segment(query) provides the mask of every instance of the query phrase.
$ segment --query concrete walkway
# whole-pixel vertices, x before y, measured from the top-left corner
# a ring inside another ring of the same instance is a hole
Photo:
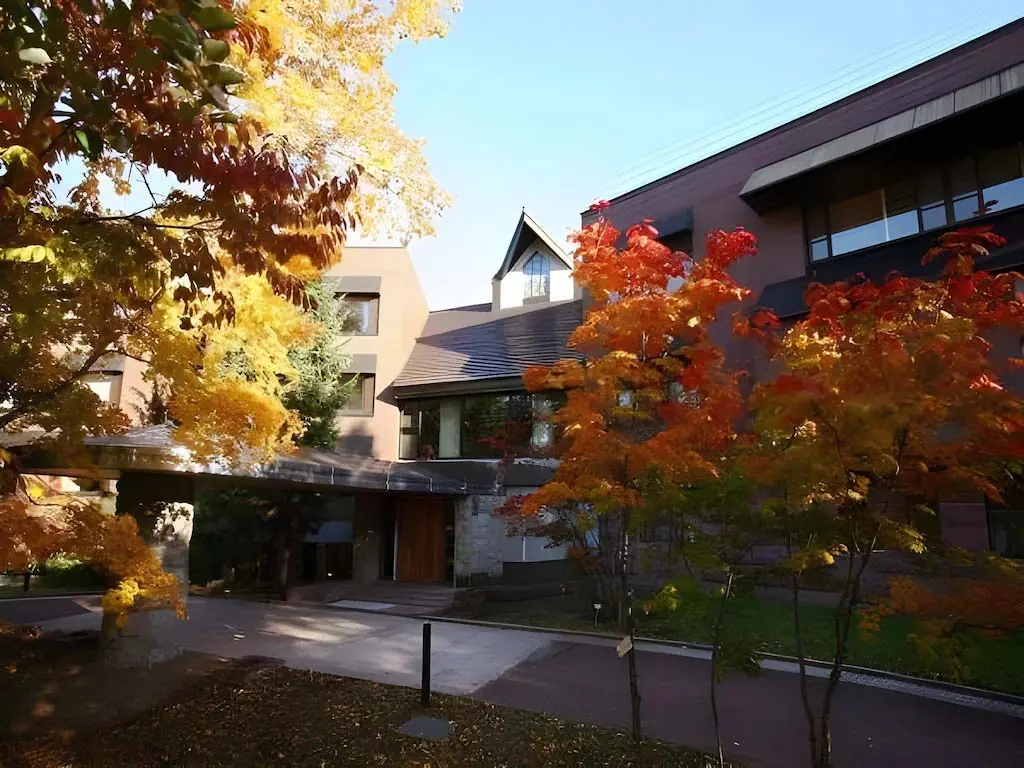
[[[606,726],[625,727],[630,720],[625,662],[616,657],[611,640],[434,622],[432,664],[434,689]],[[411,686],[419,683],[422,620],[397,616],[193,597],[189,605],[191,620],[175,625],[175,638],[189,649],[229,657],[256,655],[278,658],[293,667]],[[838,689],[833,731],[837,767],[926,765],[935,768],[983,765],[1024,765],[1024,708],[999,703],[995,712],[983,702],[932,691],[932,699],[911,694],[911,686],[853,678]],[[766,669],[759,677],[730,676],[719,688],[723,738],[728,755],[749,765],[785,768],[806,763],[806,729],[799,700],[798,677],[782,668]],[[709,663],[699,652],[644,643],[638,653],[645,730],[652,736],[704,749],[714,748],[714,735],[709,706]],[[91,597],[48,601],[0,601],[0,618],[30,615],[46,629],[70,631],[99,627],[98,599]],[[819,696],[822,680],[811,680],[812,695]]]
[[[408,686],[420,685],[423,621],[399,616],[214,598],[191,597],[188,604],[189,620],[174,624],[172,640],[191,650],[226,657],[263,656],[281,659],[287,666]],[[432,633],[432,674],[434,690],[463,695],[471,694],[551,642],[551,637],[539,633],[515,632],[435,622]],[[70,599],[0,600],[0,619],[35,622],[48,631],[99,630],[101,616],[98,596]]]

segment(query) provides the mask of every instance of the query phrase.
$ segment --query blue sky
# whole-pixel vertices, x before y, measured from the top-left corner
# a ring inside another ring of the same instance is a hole
[[[424,138],[434,174],[455,200],[438,224],[438,237],[412,243],[410,248],[431,309],[489,301],[491,276],[498,267],[523,205],[559,243],[579,222],[579,213],[595,199],[622,192],[841,97],[1021,16],[1019,0],[971,3],[942,0],[859,0],[855,3],[736,0],[466,0],[446,39],[399,47],[387,65],[399,88],[396,105],[399,123],[408,134]]]

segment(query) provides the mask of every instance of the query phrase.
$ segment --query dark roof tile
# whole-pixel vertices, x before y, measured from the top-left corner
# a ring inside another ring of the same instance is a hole
[[[572,332],[582,321],[582,301],[575,300],[547,305],[526,307],[489,314],[476,311],[467,312],[466,324],[423,336],[418,340],[403,370],[394,383],[396,388],[520,376],[531,366],[552,364],[565,357],[580,357],[566,346]]]

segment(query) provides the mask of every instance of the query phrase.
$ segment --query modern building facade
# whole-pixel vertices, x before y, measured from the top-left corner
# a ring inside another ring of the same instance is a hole
[[[504,577],[513,580],[561,579],[569,567],[563,548],[551,547],[546,539],[506,535],[506,519],[493,513],[508,497],[536,489],[550,477],[553,463],[547,457],[554,438],[554,426],[547,418],[559,404],[555,397],[525,393],[521,376],[530,365],[552,364],[568,354],[566,340],[582,319],[582,299],[571,275],[571,259],[524,210],[517,221],[506,254],[494,254],[493,302],[430,313],[406,248],[351,247],[325,277],[353,312],[352,333],[345,341],[356,391],[337,416],[339,440],[333,451],[302,450],[260,468],[239,469],[215,464],[196,465],[175,442],[169,425],[141,426],[124,435],[93,439],[105,478],[117,481],[119,501],[154,493],[200,504],[205,491],[240,485],[294,490],[326,496],[326,521],[294,548],[290,569],[297,580],[338,579],[472,583]],[[96,372],[105,397],[139,421],[147,392],[126,389],[114,372]]]
[[[921,257],[942,232],[969,224],[990,225],[1009,242],[978,265],[989,270],[1007,270],[1024,264],[1024,72],[1024,20],[1019,20],[825,107],[610,200],[606,215],[619,229],[650,217],[667,243],[702,257],[706,232],[742,226],[758,236],[760,257],[739,262],[733,270],[738,281],[754,290],[753,302],[773,309],[780,318],[795,318],[804,312],[803,291],[809,282],[833,282],[860,273],[877,280],[894,270],[920,276],[937,267],[921,265]],[[941,533],[946,540],[974,550],[993,546],[1005,554],[1024,556],[1024,537],[1007,529],[1012,516],[978,498],[938,500]],[[720,337],[735,363],[749,370],[755,380],[763,373],[758,355],[723,329]],[[993,338],[997,354],[1020,356],[1021,338]],[[1024,379],[1019,374],[1010,383],[1024,391]],[[593,219],[589,211],[582,214],[584,225]]]
[[[506,253],[493,255],[492,301],[430,313],[405,248],[347,248],[341,263],[327,274],[358,318],[347,346],[359,392],[339,416],[340,442],[334,451],[301,451],[263,467],[242,471],[215,465],[197,466],[180,452],[166,426],[142,428],[121,436],[94,439],[101,471],[131,498],[157,493],[166,500],[194,500],[197,489],[234,484],[291,489],[331,496],[331,522],[302,544],[301,571],[306,578],[474,583],[495,578],[560,580],[568,567],[564,551],[542,539],[506,535],[505,519],[492,513],[511,495],[529,492],[549,479],[554,464],[547,454],[555,433],[547,417],[558,405],[557,397],[525,393],[521,376],[530,365],[549,365],[571,353],[565,342],[582,320],[584,300],[566,253],[524,210],[516,223]],[[1013,23],[830,105],[612,199],[605,215],[622,230],[645,217],[653,219],[665,243],[702,258],[705,232],[742,226],[758,235],[761,256],[735,265],[736,279],[755,290],[753,300],[791,319],[803,312],[802,291],[810,281],[834,281],[859,273],[878,279],[895,269],[921,275],[921,256],[943,231],[969,223],[991,224],[1009,242],[980,265],[998,271],[1024,263],[1024,20]],[[1024,536],[1012,526],[1013,515],[978,498],[939,499],[941,534],[955,544],[1024,557]],[[136,362],[114,362],[97,371],[94,386],[132,415],[145,398]],[[734,364],[760,377],[763,361],[723,327],[720,336]],[[1020,355],[1021,338],[997,338],[998,352]]]

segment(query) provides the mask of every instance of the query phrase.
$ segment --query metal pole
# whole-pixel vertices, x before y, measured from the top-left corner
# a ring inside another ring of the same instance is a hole
[[[421,706],[428,709],[430,705],[430,677],[431,633],[431,622],[424,622],[423,629],[422,673],[421,688]]]

